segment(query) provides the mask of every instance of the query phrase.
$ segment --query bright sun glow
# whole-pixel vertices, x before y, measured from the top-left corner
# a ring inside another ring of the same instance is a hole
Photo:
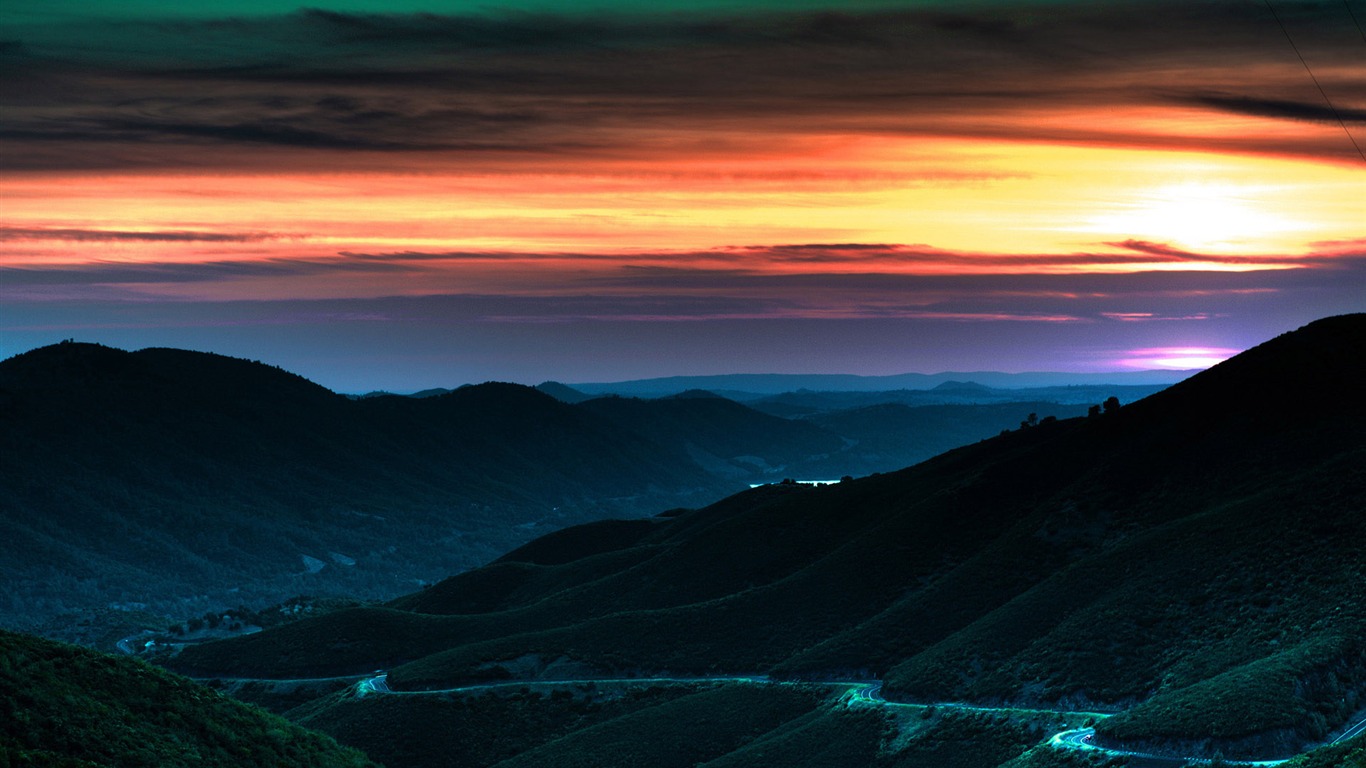
[[[1143,369],[1163,369],[1184,370],[1209,368],[1237,354],[1240,350],[1224,348],[1186,347],[1164,347],[1132,350],[1123,362],[1126,366]]]
[[[1226,251],[1258,246],[1268,238],[1297,228],[1295,223],[1272,211],[1258,200],[1259,190],[1221,183],[1184,183],[1148,190],[1138,194],[1132,201],[1095,219],[1087,229],[1120,237],[1160,242],[1196,251]]]

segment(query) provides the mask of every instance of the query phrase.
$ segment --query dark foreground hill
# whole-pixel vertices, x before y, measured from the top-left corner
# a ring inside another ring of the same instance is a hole
[[[1366,358],[1366,314],[1324,320],[1282,336],[1154,396],[1103,415],[1040,424],[954,451],[904,471],[824,487],[770,486],[743,493],[709,507],[580,535],[567,532],[382,607],[342,611],[241,639],[190,648],[169,663],[193,673],[285,677],[387,669],[394,689],[434,689],[469,681],[566,676],[754,674],[807,680],[879,678],[887,698],[927,702],[959,701],[1122,712],[1097,726],[1101,743],[1181,755],[1286,756],[1312,747],[1350,722],[1366,704],[1366,402],[1360,395],[1360,361]],[[347,730],[323,703],[309,715],[346,742]],[[413,727],[396,715],[390,728]],[[634,737],[650,739],[648,723]]]
[[[9,767],[122,768],[197,766],[204,768],[374,768],[374,764],[356,750],[340,747],[334,740],[133,659],[120,658],[38,638],[0,631],[0,765]]]
[[[326,592],[368,596],[401,594],[426,581],[483,563],[539,532],[601,517],[641,514],[676,505],[707,503],[779,471],[792,458],[838,450],[845,442],[811,424],[787,422],[723,400],[635,405],[572,406],[525,386],[487,383],[421,399],[392,396],[349,399],[269,365],[169,348],[131,352],[67,342],[0,361],[0,493],[4,497],[0,524],[0,626],[24,627],[65,612],[144,607],[182,616],[244,603],[258,605],[298,594]],[[721,434],[717,422],[732,424],[732,434]]]

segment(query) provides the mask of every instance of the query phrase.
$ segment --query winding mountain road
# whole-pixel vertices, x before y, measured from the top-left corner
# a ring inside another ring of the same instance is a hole
[[[511,688],[558,687],[579,685],[676,684],[738,683],[743,684],[812,685],[846,689],[840,699],[847,706],[873,706],[891,708],[912,708],[922,711],[929,708],[982,713],[1026,713],[1102,719],[1110,715],[1105,713],[1071,710],[981,706],[957,702],[913,703],[889,701],[882,696],[882,682],[875,680],[843,681],[775,681],[763,675],[695,677],[635,677],[570,679],[535,681],[522,680],[481,683],[437,689],[407,691],[395,690],[389,686],[387,673],[378,670],[374,674],[288,679],[218,677],[201,679],[230,683],[265,683],[288,684],[357,681],[353,690],[358,698],[373,694],[413,696],[451,694],[468,694]],[[1053,748],[1098,752],[1112,755],[1190,763],[1203,758],[1184,758],[1108,748],[1094,743],[1095,730],[1089,727],[1064,731],[1051,737],[1047,743]],[[1337,744],[1366,732],[1366,716],[1364,716],[1326,744]],[[133,641],[147,633],[140,633],[117,641],[117,649],[126,654],[135,655]],[[1282,765],[1289,759],[1261,761],[1226,761],[1230,764],[1261,767]]]
[[[594,678],[537,681],[505,681],[417,691],[397,691],[388,686],[387,673],[380,672],[357,683],[355,690],[358,698],[371,694],[414,695],[466,694],[509,688],[558,687],[581,685],[646,684],[692,684],[725,683],[788,685],[815,685],[846,689],[840,699],[847,707],[857,705],[896,708],[932,709],[990,713],[1028,713],[1104,719],[1108,713],[1071,710],[981,706],[956,702],[921,704],[890,701],[882,697],[882,681],[774,681],[764,675],[700,677]],[[1108,748],[1094,743],[1095,730],[1089,727],[1064,731],[1052,736],[1047,743],[1054,748],[1079,750],[1187,764],[1206,759],[1198,757],[1176,757]],[[1328,743],[1335,744],[1366,732],[1366,716]],[[1289,758],[1263,761],[1227,760],[1225,764],[1260,767],[1276,766],[1289,762]]]
[[[1098,751],[1110,754],[1144,758],[1152,760],[1170,760],[1173,764],[1191,762],[1194,758],[1171,757],[1140,752],[1120,750],[1099,746],[1094,741],[1095,732],[1092,727],[1061,732],[1050,739],[1049,744],[1057,748]],[[1344,729],[1338,736],[1326,742],[1325,745],[1334,745],[1366,733],[1366,713],[1360,720]],[[1256,761],[1225,761],[1231,764],[1249,766],[1276,766],[1289,762],[1290,758],[1285,759]]]

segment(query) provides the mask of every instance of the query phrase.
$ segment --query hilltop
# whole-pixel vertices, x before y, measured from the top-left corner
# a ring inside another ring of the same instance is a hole
[[[765,673],[787,679],[878,678],[891,700],[1099,709],[1121,713],[1096,725],[1101,743],[1175,754],[1284,755],[1304,750],[1336,732],[1366,701],[1366,608],[1359,588],[1365,578],[1366,401],[1357,394],[1359,362],[1366,354],[1366,314],[1326,319],[1279,337],[1154,396],[1102,414],[1026,426],[898,472],[821,487],[782,485],[753,489],[707,507],[594,533],[568,531],[382,607],[343,611],[243,638],[187,649],[168,664],[195,673],[279,677],[384,668],[395,689],[420,690],[474,681],[550,677],[570,668],[580,675]],[[414,726],[399,717],[388,725],[400,734]],[[346,730],[334,720],[328,728],[345,741]],[[310,716],[326,724],[328,704]]]

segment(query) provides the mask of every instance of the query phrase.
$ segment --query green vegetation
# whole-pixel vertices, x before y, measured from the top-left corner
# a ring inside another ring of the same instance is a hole
[[[752,768],[756,766],[771,766],[775,768],[865,768],[878,765],[879,751],[889,735],[888,719],[880,712],[869,709],[850,709],[842,707],[821,707],[792,720],[735,750],[723,756],[701,764],[703,768]]]
[[[1225,742],[1223,753],[1233,758],[1292,752],[1301,744],[1319,741],[1360,707],[1359,682],[1366,678],[1366,654],[1362,650],[1363,625],[1330,629],[1320,637],[1182,688],[1164,691],[1137,706],[1098,725],[1097,732],[1107,742],[1129,744],[1189,740],[1197,733]]]
[[[356,750],[340,747],[333,740],[133,659],[115,657],[38,638],[0,631],[0,765],[126,768],[153,766],[300,768],[362,768],[375,765]]]
[[[937,768],[993,768],[1020,755],[1031,747],[1052,735],[1052,731],[1033,723],[1026,723],[999,715],[950,713],[937,718],[932,725],[909,739],[901,749],[877,763],[878,768],[915,768],[928,765]]]
[[[692,695],[697,691],[682,686],[600,691],[593,685],[577,689],[544,692],[530,688],[475,696],[371,696],[361,699],[345,694],[326,697],[288,713],[302,725],[332,734],[387,765],[414,768],[443,768],[447,766],[489,766],[581,730]]]
[[[1020,756],[1001,764],[998,768],[1123,768],[1129,765],[1128,759],[1121,757],[1110,757],[1093,753],[1086,753],[1062,751],[1046,746],[1038,746]]]
[[[500,768],[629,768],[646,765],[658,768],[690,768],[698,763],[725,754],[810,711],[819,702],[819,694],[789,687],[724,685],[640,710],[572,733],[500,763]],[[705,733],[707,738],[699,739],[698,733]]]
[[[1283,768],[1366,768],[1366,736],[1360,736],[1341,744],[1322,747],[1300,756],[1287,763]]]

